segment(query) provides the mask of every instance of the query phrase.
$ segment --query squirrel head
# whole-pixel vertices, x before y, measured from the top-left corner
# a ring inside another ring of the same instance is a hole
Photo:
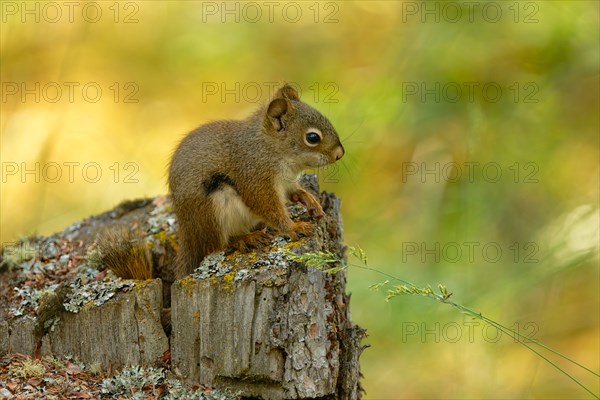
[[[277,90],[267,107],[264,125],[267,133],[275,138],[283,152],[288,156],[293,164],[300,169],[319,167],[333,163],[341,158],[344,154],[344,149],[336,131],[328,119],[312,107],[301,101],[296,90],[291,86],[286,84]]]

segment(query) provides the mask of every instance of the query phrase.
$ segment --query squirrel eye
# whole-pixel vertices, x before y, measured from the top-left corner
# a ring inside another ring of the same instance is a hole
[[[318,145],[321,141],[322,140],[322,136],[320,132],[313,130],[309,130],[311,131],[307,132],[304,138],[305,143],[310,147],[314,147]]]

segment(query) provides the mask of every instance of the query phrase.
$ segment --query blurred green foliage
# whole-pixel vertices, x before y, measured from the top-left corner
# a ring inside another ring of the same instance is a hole
[[[598,184],[599,180],[599,3],[594,1],[433,2],[376,1],[239,3],[170,1],[76,3],[72,10],[62,3],[2,1],[1,37],[2,243],[34,231],[45,235],[128,198],[165,193],[166,166],[173,148],[185,132],[208,120],[243,117],[268,98],[273,82],[291,81],[301,87],[304,99],[330,117],[345,143],[346,155],[339,167],[320,171],[323,187],[343,198],[346,241],[366,249],[372,266],[420,285],[444,283],[453,294],[453,299],[538,339],[597,371],[599,366]],[[371,347],[363,353],[362,362],[367,398],[555,398],[582,398],[585,393],[530,352],[465,317],[420,298],[397,298],[387,304],[382,293],[368,290],[369,285],[385,279],[367,271],[349,269],[353,320],[368,330]],[[599,380],[568,367],[582,382],[599,394]]]

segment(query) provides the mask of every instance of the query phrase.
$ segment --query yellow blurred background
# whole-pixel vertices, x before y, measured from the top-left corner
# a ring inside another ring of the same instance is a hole
[[[539,340],[598,372],[599,368],[599,234],[599,2],[569,1],[460,2],[370,1],[227,2],[161,1],[85,2],[1,1],[1,241],[5,244],[29,233],[49,234],[87,216],[107,210],[123,200],[166,193],[166,167],[173,148],[185,133],[210,119],[243,118],[268,99],[276,84],[285,81],[299,85],[304,100],[328,116],[342,137],[347,152],[340,165],[319,171],[322,188],[342,197],[346,242],[364,248],[371,266],[421,286],[446,284],[454,300]],[[367,399],[590,398],[589,394],[523,346],[446,306],[424,298],[400,297],[385,303],[385,293],[369,290],[369,285],[387,279],[370,271],[349,269],[352,319],[369,331],[368,348],[361,357]],[[598,395],[599,379],[553,356],[553,360]]]

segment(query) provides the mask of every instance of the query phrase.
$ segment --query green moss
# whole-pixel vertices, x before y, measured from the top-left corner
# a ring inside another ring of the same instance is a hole
[[[222,278],[222,286],[225,290],[229,290],[229,291],[233,290],[233,282],[236,274],[236,270],[232,270],[224,275]]]
[[[46,356],[42,359],[45,361],[51,364],[55,369],[60,370],[64,369],[65,367],[65,365],[63,361],[53,356]]]
[[[46,370],[42,363],[38,360],[24,360],[21,366],[13,366],[9,367],[9,373],[16,376],[25,379],[32,378],[39,378],[43,376]]]
[[[101,364],[98,362],[93,362],[89,367],[89,372],[93,375],[99,376],[102,372]]]
[[[88,253],[85,257],[86,262],[89,267],[98,271],[100,271],[104,269],[104,259],[101,253],[98,249],[95,249]]]
[[[191,276],[186,276],[185,278],[179,281],[180,284],[182,288],[189,297],[191,297],[196,289],[197,285],[196,279]]]
[[[154,238],[164,245],[169,244],[173,249],[177,250],[178,248],[177,240],[174,233],[170,233],[164,230],[162,230],[153,235]]]

